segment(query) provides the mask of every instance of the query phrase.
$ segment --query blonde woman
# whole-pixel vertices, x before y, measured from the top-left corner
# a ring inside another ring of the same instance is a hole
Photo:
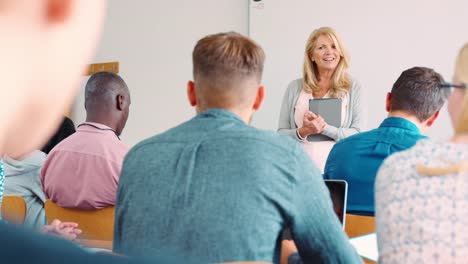
[[[468,100],[468,94],[466,90],[468,82],[468,42],[461,50],[457,59],[453,84],[441,85],[441,89],[450,89],[451,93],[448,100],[448,111],[456,133],[449,141],[438,141],[427,139],[420,140],[413,148],[389,157],[384,163],[378,173],[375,187],[376,195],[376,208],[378,243],[380,263],[466,263],[468,254]]]
[[[343,44],[335,30],[329,27],[323,27],[315,30],[311,33],[306,45],[303,70],[303,78],[295,80],[289,84],[283,99],[280,114],[278,132],[292,137],[303,144],[305,150],[323,173],[323,171],[328,154],[336,141],[357,133],[361,131],[363,124],[363,109],[361,99],[361,87],[355,80],[350,77],[347,71],[349,67],[349,59]],[[309,100],[317,98],[341,98],[341,123],[338,127],[327,124],[327,120],[316,113],[309,111]],[[323,135],[315,138],[320,141],[310,141],[306,138],[311,135]]]

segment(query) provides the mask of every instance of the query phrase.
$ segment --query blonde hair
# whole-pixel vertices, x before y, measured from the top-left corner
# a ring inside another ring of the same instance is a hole
[[[455,74],[455,78],[466,85],[468,85],[468,43],[466,43],[461,50],[458,56],[456,61]],[[455,135],[459,135],[468,133],[468,93],[465,92],[465,95],[463,101],[462,111],[459,119],[456,125],[455,130]]]
[[[307,41],[304,57],[303,74],[303,90],[309,93],[320,92],[320,87],[318,86],[319,80],[318,71],[316,63],[311,60],[310,56],[315,48],[317,40],[320,36],[327,36],[332,40],[336,47],[336,48],[340,55],[340,60],[332,76],[332,83],[329,92],[331,96],[340,98],[345,96],[345,95],[351,88],[351,80],[347,73],[349,66],[349,57],[344,47],[342,40],[334,29],[330,27],[321,27],[312,32]]]
[[[423,175],[433,176],[462,173],[468,171],[468,161],[461,161],[463,162],[452,164],[447,167],[427,167],[423,165],[417,165],[416,168],[419,173]],[[465,84],[468,84],[468,42],[462,48],[459,53],[456,60],[455,71],[455,78]],[[457,122],[455,126],[455,136],[459,136],[464,134],[468,134],[468,94],[465,90],[465,94],[463,99],[461,115]]]

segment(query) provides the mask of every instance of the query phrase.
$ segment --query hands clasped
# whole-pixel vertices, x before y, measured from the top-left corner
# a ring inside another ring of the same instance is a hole
[[[302,129],[305,134],[301,133],[304,136],[306,136],[314,134],[319,134],[323,132],[327,125],[325,121],[321,116],[314,113],[310,111],[308,111],[304,114],[303,121],[303,125]]]

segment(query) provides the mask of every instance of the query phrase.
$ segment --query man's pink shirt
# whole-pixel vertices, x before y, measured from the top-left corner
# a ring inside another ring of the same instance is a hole
[[[79,126],[75,133],[64,140],[55,147],[49,154],[41,171],[41,180],[45,194],[48,198],[62,207],[84,209],[97,209],[115,205],[118,183],[122,166],[123,160],[129,148],[123,144],[114,132],[108,127],[104,125],[95,123],[87,122],[83,125]],[[85,124],[91,124],[91,126]]]

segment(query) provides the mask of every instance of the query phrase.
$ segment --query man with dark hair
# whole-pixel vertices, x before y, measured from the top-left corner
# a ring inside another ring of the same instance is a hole
[[[254,112],[259,109],[264,97],[264,87],[260,84],[265,56],[261,47],[247,37],[232,32],[211,35],[199,40],[193,51],[193,81],[189,81],[187,90],[189,103],[196,108],[197,115],[190,120],[164,133],[142,141],[129,152],[124,161],[117,198],[114,240],[114,250],[119,253],[137,255],[165,251],[186,253],[190,257],[208,263],[239,261],[261,261],[279,263],[282,229],[289,227],[297,244],[301,258],[307,263],[317,262],[330,263],[360,263],[360,259],[348,241],[334,212],[330,197],[320,173],[296,142],[277,133],[258,130],[248,125]]]
[[[374,216],[374,183],[377,172],[384,159],[393,153],[407,149],[415,145],[416,141],[426,136],[421,135],[437,118],[440,110],[448,96],[447,89],[439,89],[444,80],[441,75],[431,69],[422,67],[414,67],[403,72],[393,86],[391,92],[387,94],[386,103],[386,111],[389,112],[388,116],[377,129],[354,135],[338,142],[331,150],[325,167],[324,178],[329,179],[343,179],[349,183],[347,206],[347,213]]]
[[[120,76],[109,72],[100,72],[93,75],[88,81],[85,88],[85,108],[87,113],[86,122],[78,125],[76,133],[64,140],[53,149],[48,156],[41,173],[41,179],[46,196],[59,205],[63,207],[85,209],[97,209],[114,205],[122,163],[128,149],[120,140],[119,136],[124,128],[129,115],[130,95],[127,86]]]

